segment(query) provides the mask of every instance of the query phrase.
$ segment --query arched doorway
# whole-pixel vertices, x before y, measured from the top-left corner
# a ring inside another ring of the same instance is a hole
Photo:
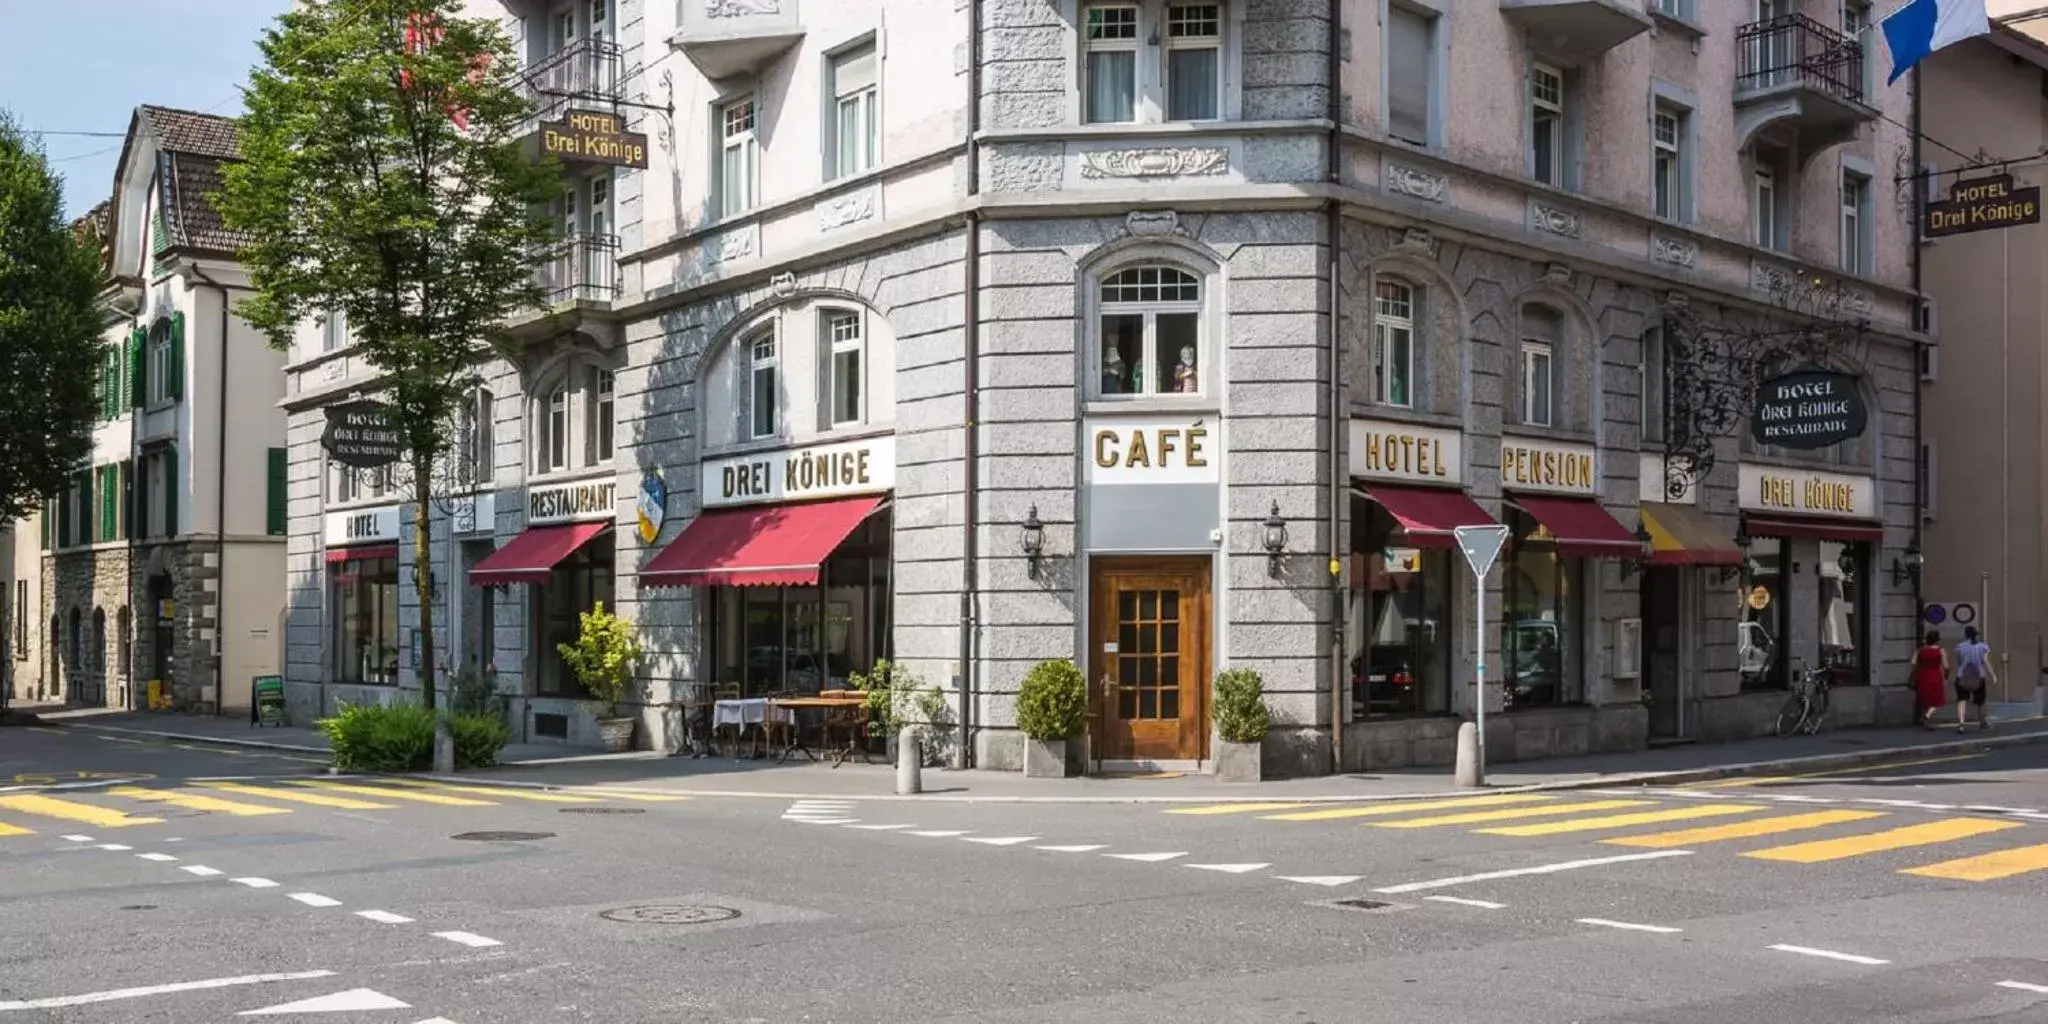
[[[103,608],[96,608],[93,615],[92,632],[88,653],[89,659],[81,665],[81,677],[84,682],[82,702],[102,707],[106,704],[107,628],[107,619]]]
[[[46,669],[41,687],[41,694],[44,699],[58,699],[63,692],[61,664],[61,619],[59,615],[53,614],[43,641],[45,652]]]
[[[65,637],[65,650],[64,657],[67,664],[67,684],[65,688],[67,702],[78,703],[84,700],[84,634],[82,610],[74,606],[69,612],[69,630]]]
[[[159,573],[151,577],[149,585],[150,606],[147,613],[153,625],[148,679],[161,681],[166,694],[172,690],[172,659],[175,630],[174,584],[169,573]]]

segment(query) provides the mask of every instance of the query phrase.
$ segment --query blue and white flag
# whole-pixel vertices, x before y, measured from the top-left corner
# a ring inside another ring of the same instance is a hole
[[[1986,8],[1986,0],[1910,0],[1883,20],[1882,30],[1895,65],[1886,84],[1893,83],[1926,56],[1951,44],[1989,33],[1990,23]]]

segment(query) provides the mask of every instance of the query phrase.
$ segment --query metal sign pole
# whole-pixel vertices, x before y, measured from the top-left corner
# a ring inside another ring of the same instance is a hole
[[[1484,786],[1487,771],[1486,744],[1486,711],[1485,602],[1485,571],[1474,572],[1475,588],[1475,672],[1477,681],[1475,699],[1477,783]]]
[[[1470,779],[1466,778],[1462,737],[1460,745],[1460,785],[1484,785],[1486,767],[1485,748],[1486,661],[1485,652],[1486,622],[1484,590],[1486,577],[1510,533],[1506,526],[1492,524],[1457,527],[1453,532],[1473,574],[1475,585],[1475,693],[1473,751],[1470,767]]]

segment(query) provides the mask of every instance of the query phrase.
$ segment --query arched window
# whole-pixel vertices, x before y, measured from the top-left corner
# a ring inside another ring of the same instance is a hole
[[[124,605],[120,607],[117,613],[117,657],[116,674],[125,679],[132,670],[132,617],[129,607]]]
[[[107,618],[103,608],[96,608],[93,617],[92,651],[94,667],[104,669],[106,664],[107,652],[106,646],[107,638]]]
[[[1556,425],[1559,419],[1558,363],[1563,345],[1563,319],[1557,312],[1542,306],[1528,305],[1523,308],[1521,320],[1523,330],[1520,373],[1521,390],[1520,421],[1528,426],[1549,427]]]
[[[1375,290],[1374,325],[1372,363],[1375,381],[1375,398],[1381,404],[1406,408],[1414,405],[1416,308],[1417,289],[1402,280],[1387,278],[1379,281]]]
[[[83,621],[81,609],[75,607],[70,610],[69,633],[69,645],[70,663],[74,670],[84,668],[84,646]]]
[[[1193,274],[1173,266],[1143,265],[1124,269],[1103,279],[1099,291],[1100,304],[1095,366],[1096,394],[1103,397],[1201,393],[1204,347],[1201,280]]]
[[[578,358],[543,380],[533,394],[542,396],[531,405],[531,434],[535,473],[577,471],[609,464],[615,450],[616,378],[613,371]]]

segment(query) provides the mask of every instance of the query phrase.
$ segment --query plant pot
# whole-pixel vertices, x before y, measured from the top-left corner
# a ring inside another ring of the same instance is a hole
[[[1256,783],[1262,781],[1262,742],[1238,743],[1219,740],[1216,746],[1216,779],[1222,782]]]
[[[630,717],[614,717],[610,718],[597,718],[596,723],[601,744],[604,750],[615,753],[631,749],[634,732],[635,720]]]
[[[1028,778],[1068,778],[1067,744],[1066,740],[1040,740],[1027,737],[1025,743],[1024,775]]]

